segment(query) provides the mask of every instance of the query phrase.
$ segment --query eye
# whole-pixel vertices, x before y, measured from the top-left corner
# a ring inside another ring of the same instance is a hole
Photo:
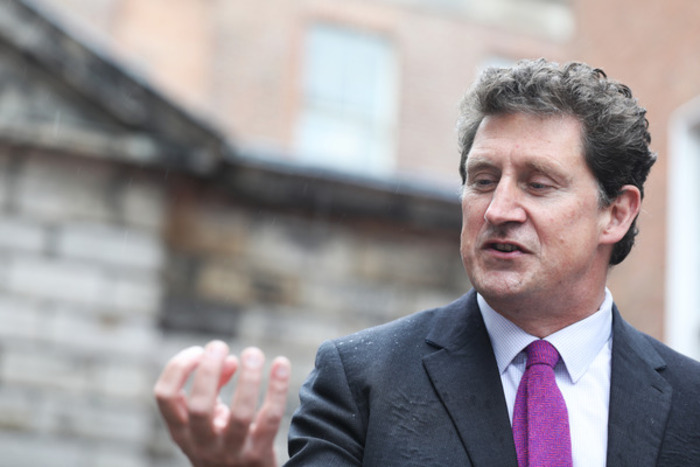
[[[554,189],[554,185],[551,181],[545,180],[533,180],[528,182],[527,186],[530,191],[536,194],[543,194],[553,189]]]
[[[494,177],[490,176],[481,175],[475,177],[469,181],[470,186],[474,187],[476,189],[484,191],[490,189],[496,185],[498,181]]]

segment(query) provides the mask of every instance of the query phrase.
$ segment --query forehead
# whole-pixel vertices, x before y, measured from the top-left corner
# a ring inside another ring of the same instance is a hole
[[[503,163],[535,165],[551,165],[558,166],[563,170],[573,170],[585,166],[582,138],[582,125],[575,117],[567,115],[543,116],[517,113],[501,115],[488,116],[480,123],[467,159],[467,169],[477,164],[491,163],[497,165]]]

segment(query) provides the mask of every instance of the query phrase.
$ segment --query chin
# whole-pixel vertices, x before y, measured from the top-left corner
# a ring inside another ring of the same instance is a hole
[[[506,274],[498,274],[488,277],[474,278],[471,282],[475,290],[485,298],[491,297],[498,300],[513,298],[524,296],[527,292],[523,279],[520,275]]]

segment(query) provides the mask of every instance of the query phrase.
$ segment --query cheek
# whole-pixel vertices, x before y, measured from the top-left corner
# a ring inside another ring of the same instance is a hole
[[[477,238],[483,224],[483,215],[480,216],[473,207],[469,209],[463,207],[462,212],[462,227],[460,237],[461,250],[462,256],[468,255],[471,251],[477,242]]]
[[[568,209],[557,211],[557,214],[551,214],[547,216],[545,225],[556,226],[556,231],[553,239],[559,247],[566,248],[581,248],[590,242],[595,240],[594,237],[598,224],[597,215],[597,205],[593,208],[582,201],[572,206]]]
[[[469,208],[463,206],[462,211],[462,237],[475,236],[480,229],[484,222],[484,216],[483,211],[480,211],[477,207],[472,204]]]

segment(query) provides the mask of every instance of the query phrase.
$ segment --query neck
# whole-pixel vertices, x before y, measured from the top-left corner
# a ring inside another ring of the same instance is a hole
[[[514,301],[505,300],[501,297],[484,297],[487,303],[497,312],[529,334],[539,338],[543,338],[592,315],[600,308],[605,296],[604,286],[599,293],[589,294],[581,300],[575,300],[568,298],[558,300],[554,297],[548,297],[543,300],[528,300],[521,297]]]

